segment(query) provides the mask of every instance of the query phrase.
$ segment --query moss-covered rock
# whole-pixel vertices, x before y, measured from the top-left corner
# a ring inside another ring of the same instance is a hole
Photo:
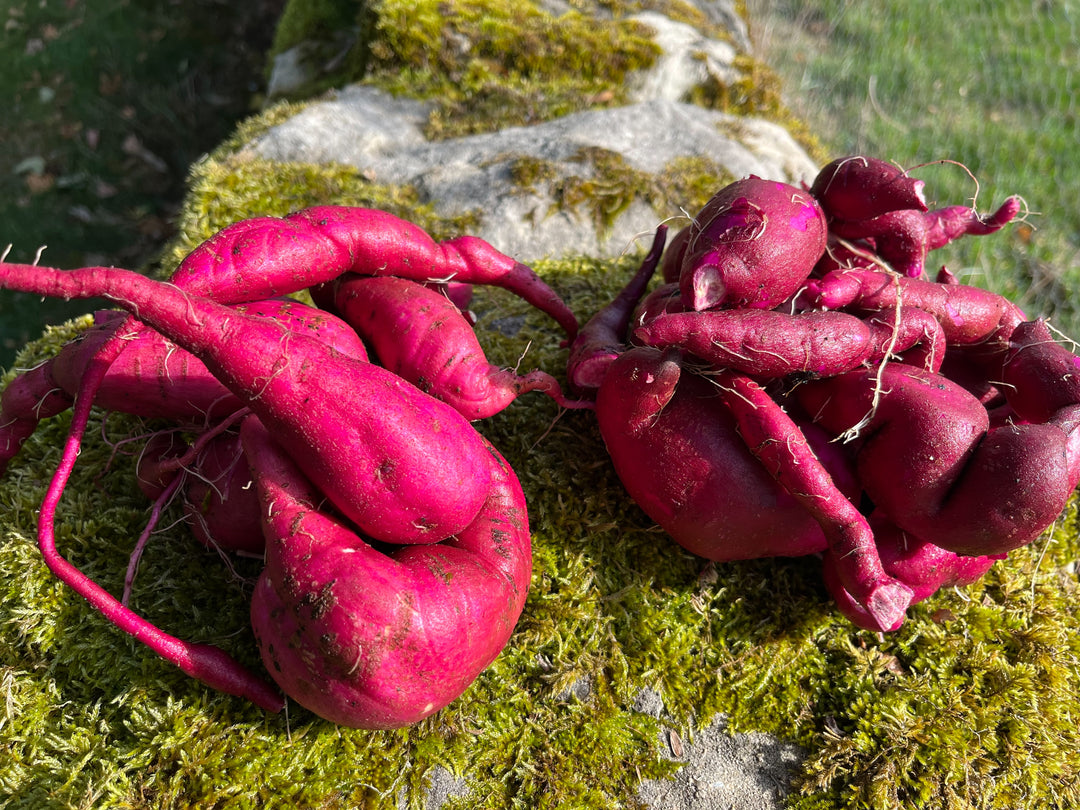
[[[856,630],[832,610],[814,558],[709,565],[678,548],[629,500],[617,479],[589,413],[560,413],[547,398],[532,394],[479,426],[518,471],[530,505],[536,564],[529,601],[510,645],[459,701],[415,728],[388,733],[336,728],[297,708],[272,717],[239,700],[211,693],[108,625],[49,574],[34,546],[36,513],[66,431],[66,415],[45,422],[0,481],[0,804],[14,808],[73,807],[422,807],[429,778],[446,770],[465,779],[470,790],[447,807],[637,807],[640,780],[671,775],[679,766],[661,746],[661,732],[672,728],[687,745],[722,712],[731,731],[765,731],[799,744],[807,755],[788,805],[797,808],[1065,808],[1080,805],[1080,729],[1074,719],[1080,692],[1080,597],[1073,563],[1080,551],[1075,503],[1034,546],[1014,553],[974,586],[942,592],[914,609],[901,631],[886,636]],[[382,207],[419,223],[439,238],[474,228],[474,213],[446,216],[412,184],[379,184],[356,167],[260,159],[245,149],[260,133],[295,116],[302,104],[273,107],[194,168],[178,239],[164,254],[159,271],[166,274],[192,246],[235,219],[327,203]],[[532,112],[548,101],[543,65],[530,66],[528,53],[509,67],[484,51],[485,25],[475,18],[460,27],[469,49],[424,54],[425,27],[413,32],[372,24],[394,5],[294,2],[281,30],[303,38],[337,34],[340,63],[350,63],[350,37],[370,43],[363,75],[449,93],[436,109],[464,116],[469,86],[480,110],[501,93]],[[220,645],[254,667],[259,661],[248,626],[247,601],[259,561],[222,558],[194,543],[172,513],[142,558],[132,606],[173,634]],[[119,593],[131,549],[149,514],[132,476],[138,438],[160,426],[98,414],[61,507],[58,542],[64,554],[114,593]],[[562,211],[604,226],[627,204],[694,206],[725,178],[700,155],[647,174],[617,154],[585,152],[576,173],[554,173],[542,155],[518,155],[510,160],[519,189],[552,188]],[[478,334],[494,362],[562,369],[566,359],[557,327],[506,293],[483,290],[477,294]],[[573,258],[536,265],[582,317],[606,303],[629,275],[636,261]],[[760,76],[757,86],[701,88],[701,103],[768,108],[775,100]],[[44,361],[84,323],[55,328],[21,353],[21,368]],[[494,9],[541,27],[532,5],[452,3],[440,8]],[[604,11],[630,41],[637,36],[622,2],[574,5]],[[704,29],[712,23],[689,3],[645,4]],[[580,27],[570,18],[555,35],[572,67],[583,59],[566,38]],[[638,45],[622,50],[614,68],[628,71],[652,50]],[[554,110],[571,96],[566,78],[549,96]],[[642,691],[657,696],[663,711],[643,710]],[[461,74],[448,91],[432,65],[440,70]],[[505,36],[502,17],[492,23],[491,41]],[[743,138],[763,135],[731,118]]]
[[[1079,801],[1080,733],[1073,716],[1080,689],[1079,598],[1072,563],[1079,551],[1073,505],[1044,538],[999,564],[977,586],[944,592],[914,609],[901,631],[886,636],[855,630],[833,610],[821,582],[817,559],[768,560],[720,565],[703,563],[670,542],[626,496],[609,463],[590,413],[560,413],[546,397],[531,395],[479,426],[517,469],[528,499],[535,546],[535,572],[527,607],[508,648],[457,703],[414,729],[366,733],[332,726],[293,706],[282,716],[268,716],[241,701],[211,693],[109,626],[50,576],[33,547],[35,511],[57,457],[67,419],[53,418],[32,438],[0,483],[3,543],[0,547],[0,684],[0,789],[11,807],[396,807],[400,795],[422,807],[425,777],[436,764],[466,778],[471,790],[449,807],[634,807],[640,778],[661,777],[678,767],[661,747],[659,734],[666,725],[688,742],[721,711],[734,731],[767,731],[800,744],[808,756],[790,805],[799,808],[913,807],[1065,808]],[[142,561],[132,601],[135,608],[174,634],[221,645],[243,660],[258,665],[245,608],[257,561],[222,559],[192,542],[181,525],[156,534]],[[60,548],[78,565],[118,594],[132,545],[148,516],[131,471],[138,444],[118,444],[152,428],[115,416],[93,426],[61,509]],[[478,334],[495,362],[559,369],[566,360],[557,327],[506,293],[486,290],[477,294]],[[591,312],[611,296],[635,263],[580,260],[546,263],[538,269],[579,313]],[[26,348],[18,363],[26,367],[50,355],[72,331],[69,326]],[[661,717],[638,710],[644,687],[663,698]],[[512,337],[496,327],[508,318],[524,324]]]

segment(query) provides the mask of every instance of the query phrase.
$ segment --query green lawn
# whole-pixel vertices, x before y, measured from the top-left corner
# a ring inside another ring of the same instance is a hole
[[[1052,315],[1058,327],[1075,336],[1080,333],[1080,307],[1072,291],[1080,285],[1080,210],[1074,196],[1080,187],[1080,142],[1077,125],[1080,78],[1080,8],[1075,1],[988,3],[966,0],[945,4],[933,0],[845,1],[752,0],[753,29],[767,59],[784,77],[788,102],[807,120],[833,156],[861,151],[909,167],[945,160],[957,163],[925,166],[915,173],[927,181],[931,197],[942,205],[962,204],[977,194],[977,208],[989,211],[1010,194],[1022,195],[1030,210],[1023,226],[1011,228],[1007,235],[964,241],[941,251],[942,260],[977,284],[1011,295],[1032,315]]]

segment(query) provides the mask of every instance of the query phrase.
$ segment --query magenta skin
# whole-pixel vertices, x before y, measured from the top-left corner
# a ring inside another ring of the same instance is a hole
[[[923,601],[943,587],[962,586],[974,583],[984,575],[999,557],[989,556],[961,556],[916,538],[900,529],[879,515],[872,515],[870,521],[882,564],[888,573],[912,589],[912,605]],[[874,620],[851,596],[841,584],[835,556],[829,550],[824,553],[823,578],[841,613],[859,627],[870,630],[880,629]]]
[[[796,293],[823,254],[826,246],[826,218],[815,199],[806,192],[791,185],[752,177],[731,184],[716,194],[696,216],[682,250],[679,279],[684,306],[695,311],[719,307],[774,308]],[[678,236],[674,242],[677,249],[682,243]]]
[[[927,254],[965,235],[985,235],[995,232],[1014,219],[1021,209],[1021,201],[1016,197],[1009,197],[994,213],[984,216],[965,206],[953,206],[924,213],[919,210],[896,210],[876,217],[854,221],[834,220],[829,225],[831,235],[850,240],[872,240],[878,257],[888,263],[897,272],[909,278],[923,277]]]
[[[1004,349],[1013,329],[1026,319],[1019,308],[1001,296],[983,289],[953,282],[938,282],[898,277],[879,270],[852,269],[833,271],[822,278],[808,281],[805,297],[816,306],[858,312],[870,312],[896,309],[899,300],[900,306],[921,309],[933,315],[941,325],[948,345],[992,343]]]
[[[372,348],[384,367],[417,386],[420,390],[452,406],[469,420],[486,418],[502,411],[520,395],[530,391],[543,391],[564,408],[591,407],[591,403],[572,400],[565,397],[557,380],[540,369],[521,375],[489,363],[472,327],[455,304],[442,294],[409,280],[395,277],[359,276],[349,274],[334,282],[334,308]]]
[[[242,438],[258,487],[267,542],[266,564],[252,599],[252,623],[266,669],[290,697],[318,715],[340,725],[370,729],[398,728],[423,720],[458,697],[504,648],[523,608],[531,576],[531,548],[525,500],[513,471],[486,442],[475,463],[490,468],[485,502],[473,522],[457,534],[434,545],[404,546],[387,553],[377,551],[346,525],[316,507],[321,497],[254,419],[243,423]]]
[[[909,176],[905,171],[886,161],[860,155],[838,158],[822,168],[810,188],[810,193],[815,196],[830,219],[851,220],[869,219],[893,211],[907,209],[928,210],[924,195],[924,182]]]
[[[228,432],[220,435],[211,440],[197,457],[194,465],[198,472],[197,476],[189,476],[184,486],[184,511],[193,535],[204,546],[230,552],[238,552],[249,555],[261,555],[265,547],[265,541],[260,522],[259,500],[249,467],[243,452],[238,432]]]
[[[856,371],[801,386],[795,393],[801,405],[828,432],[836,436],[852,428],[871,412],[874,387],[880,385],[883,393],[854,450],[858,480],[877,508],[901,529],[954,553],[970,556],[1000,555],[1031,542],[1061,513],[1080,476],[1080,436],[1076,426],[1080,405],[1062,409],[1047,423],[990,427],[989,416],[979,400],[948,378],[906,365],[892,363],[884,368],[879,381],[872,371]]]
[[[635,274],[615,298],[592,317],[570,345],[567,367],[567,376],[572,386],[578,390],[594,391],[599,388],[609,366],[625,348],[625,342],[634,308],[645,293],[663,252],[667,229],[663,224],[657,230],[652,246]]]
[[[1080,403],[1080,358],[1057,343],[1045,321],[1037,320],[1020,324],[1012,333],[1008,352],[1002,370],[1003,390],[1008,403],[1019,418],[1029,422],[1046,422],[1063,408]]]
[[[596,417],[615,470],[634,501],[682,547],[709,560],[726,561],[775,556],[800,556],[822,551],[828,545],[820,526],[793,497],[770,476],[738,435],[734,418],[717,395],[716,388],[702,378],[682,371],[676,355],[649,348],[634,348],[623,353],[611,365],[597,396]]]
[[[733,369],[755,377],[776,378],[798,373],[829,376],[860,366],[873,352],[873,331],[857,317],[841,312],[809,312],[793,315],[773,310],[731,309],[661,314],[633,331],[631,342],[637,345],[681,349],[715,366]]]
[[[480,438],[461,415],[385,369],[345,356],[315,338],[293,333],[273,321],[244,314],[125,270],[92,268],[64,272],[30,265],[0,264],[0,287],[68,298],[104,297],[136,313],[142,321],[192,353],[273,431],[276,440],[297,459],[306,474],[345,515],[376,540],[400,543],[434,542],[468,525],[481,505],[487,485],[486,471],[472,464]],[[440,486],[427,480],[431,457],[440,458]],[[377,415],[363,405],[370,401],[382,404]],[[290,361],[282,359],[282,342],[288,342]]]
[[[94,404],[106,410],[153,418],[163,418],[195,425],[208,424],[235,411],[243,404],[195,357],[155,331],[137,328],[127,333],[128,319],[119,311],[95,312],[96,323],[62,348],[54,358],[16,377],[0,396],[0,475],[41,420],[70,409],[89,362],[109,341],[119,337],[121,351],[108,368],[94,397]],[[346,355],[362,360],[368,359],[362,342],[353,329],[335,316],[288,299],[274,299],[235,306],[235,311],[269,319],[298,334],[309,334]]]
[[[332,279],[346,272],[368,275],[389,275],[422,282],[432,281],[499,286],[515,294],[547,314],[562,326],[571,341],[577,332],[578,324],[574,315],[556,293],[527,266],[503,254],[483,240],[472,236],[462,236],[438,243],[417,226],[380,210],[337,206],[323,206],[305,209],[289,215],[286,219],[290,224],[306,224],[322,239],[330,241],[344,258],[334,265],[333,271],[316,278],[306,277],[289,291],[297,291]],[[230,275],[212,286],[233,289],[235,284]],[[247,293],[254,298],[264,298],[266,294]],[[288,273],[289,266],[284,264],[280,269]]]
[[[420,282],[449,282],[500,286],[514,293],[554,318],[572,339],[577,330],[577,320],[561,299],[527,266],[503,254],[479,238],[465,236],[437,243],[420,227],[378,209],[337,206],[321,206],[300,210],[284,218],[258,217],[233,223],[195,248],[181,263],[169,281],[190,293],[224,303],[254,301],[292,293],[327,282],[347,272],[369,275],[392,275]]]
[[[681,546],[708,559],[725,561],[773,556],[801,556],[834,547],[843,563],[844,582],[884,629],[900,623],[909,600],[908,588],[890,578],[882,570],[867,523],[851,504],[852,486],[846,494],[836,484],[845,480],[844,467],[827,471],[800,428],[754,384],[743,376],[720,372],[716,386],[682,370],[675,353],[637,347],[622,354],[611,366],[599,391],[596,411],[601,433],[619,477],[633,500]],[[836,465],[843,457],[831,453],[821,456]]]

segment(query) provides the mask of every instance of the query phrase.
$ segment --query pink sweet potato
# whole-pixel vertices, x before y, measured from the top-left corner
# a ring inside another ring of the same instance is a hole
[[[798,556],[819,552],[827,546],[819,524],[766,471],[738,436],[735,420],[718,395],[715,387],[699,376],[683,372],[676,355],[649,348],[635,348],[622,353],[611,365],[597,396],[596,419],[616,471],[633,500],[682,547],[709,560],[725,561],[774,556]]]
[[[334,308],[372,348],[382,365],[434,397],[449,404],[469,420],[485,418],[503,410],[521,394],[531,391],[543,391],[564,407],[592,406],[565,398],[557,380],[539,368],[523,375],[489,363],[472,327],[454,303],[440,293],[408,280],[394,277],[347,275],[334,282]]]
[[[859,481],[875,506],[897,526],[919,538],[958,554],[977,556],[1002,554],[1033,541],[1061,512],[1080,475],[1077,459],[1080,440],[1077,429],[1080,405],[1062,409],[1047,423],[990,427],[987,412],[975,397],[947,378],[906,365],[889,364],[878,379],[874,372],[857,371],[800,386],[796,393],[805,410],[832,435],[840,435],[867,419],[854,452]],[[874,406],[874,389],[880,389],[880,401]]]
[[[1012,333],[1008,352],[1003,364],[1002,375],[1006,400],[1020,419],[1031,422],[1044,422],[1052,418],[1060,409],[1080,403],[1080,358],[1056,341],[1044,320],[1021,323]]]
[[[0,287],[67,298],[102,297],[113,300],[196,356],[272,430],[276,441],[295,458],[307,476],[344,515],[375,540],[400,543],[434,543],[469,528],[489,497],[492,467],[478,462],[489,454],[485,443],[460,414],[387,371],[338,352],[316,338],[293,332],[273,320],[245,314],[127,271],[99,267],[66,272],[28,265],[0,263]],[[266,684],[215,647],[187,643],[168,635],[128,609],[60,555],[55,545],[54,518],[58,503],[75,462],[92,398],[76,395],[72,432],[40,510],[39,547],[49,568],[119,628],[147,643],[155,652],[219,691],[246,696],[265,708],[279,709],[281,699]],[[120,348],[117,341],[112,354],[95,354],[89,362],[79,390],[95,391]],[[432,476],[432,459],[438,459],[438,476]]]
[[[660,226],[657,230],[653,243],[638,270],[615,298],[590,318],[585,326],[571,343],[567,365],[567,375],[572,385],[579,390],[594,390],[600,387],[608,366],[624,349],[631,318],[635,307],[644,294],[654,273],[663,251],[667,230],[666,226]]]
[[[870,521],[881,561],[886,572],[912,589],[912,605],[921,602],[943,587],[960,586],[975,583],[994,564],[996,558],[988,556],[961,556],[914,537],[880,516],[871,516]],[[856,625],[865,629],[879,630],[873,618],[851,596],[841,584],[837,561],[833,553],[827,549],[824,555],[823,578],[840,611]]]
[[[837,465],[833,473],[826,469],[804,433],[760,388],[741,375],[719,373],[717,387],[682,371],[676,353],[640,348],[627,351],[611,364],[597,397],[597,419],[614,466],[631,497],[674,539],[688,550],[716,561],[810,554],[832,546],[843,563],[844,582],[884,630],[899,626],[908,603],[908,588],[887,576],[881,568],[868,525],[848,499],[855,495],[849,484],[843,493],[836,483],[845,481],[843,460],[822,441],[823,456]]]
[[[924,195],[924,182],[912,177],[896,166],[880,159],[857,155],[836,159],[822,168],[810,188],[810,193],[815,196],[830,219],[861,220],[873,218],[892,211],[911,209],[927,211]]]
[[[208,424],[233,412],[242,404],[199,360],[159,333],[138,328],[128,331],[130,323],[120,311],[96,312],[96,323],[45,363],[19,376],[0,394],[0,474],[41,420],[70,408],[88,364],[110,340],[119,351],[92,396],[95,405],[105,409],[139,416],[171,419],[194,424]],[[234,310],[274,321],[293,332],[311,336],[349,356],[364,360],[367,356],[362,341],[348,325],[332,315],[288,299],[278,299],[238,305]]]
[[[946,283],[901,277],[878,270],[854,269],[833,271],[822,278],[808,282],[805,298],[816,306],[853,312],[869,312],[907,307],[922,309],[935,317],[942,326],[947,344],[954,345],[989,343],[1004,351],[1013,328],[1026,319],[1019,308],[1000,295],[972,286],[951,282]]]
[[[68,298],[103,297],[140,314],[139,318],[193,354],[272,430],[276,440],[297,459],[303,470],[345,515],[376,540],[409,543],[440,539],[469,524],[486,496],[485,470],[475,468],[474,460],[479,453],[479,437],[459,413],[427,396],[388,371],[344,355],[318,340],[294,333],[271,320],[253,317],[124,270],[93,268],[64,272],[28,265],[0,264],[0,287]],[[429,482],[430,460],[438,457],[442,475],[438,482]],[[378,403],[378,419],[371,411],[371,403]]]
[[[241,429],[244,446],[258,484],[267,543],[266,566],[253,595],[252,622],[266,668],[291,698],[325,718],[342,725],[366,728],[397,728],[426,718],[460,695],[505,645],[524,605],[531,573],[529,529],[524,497],[512,471],[489,444],[479,463],[488,466],[490,483],[482,509],[468,527],[437,545],[403,546],[387,554],[374,549],[350,528],[318,508],[321,496],[309,486],[297,467],[253,419]]]
[[[731,184],[716,194],[697,215],[689,228],[682,251],[679,277],[684,306],[696,311],[722,306],[772,309],[796,293],[824,252],[826,245],[826,218],[817,202],[810,194],[787,184],[751,177]],[[681,246],[681,240],[675,239],[676,250]]]
[[[661,314],[633,331],[631,342],[637,345],[679,348],[715,366],[734,369],[755,377],[783,377],[791,374],[832,375],[858,367],[873,353],[873,331],[857,317],[840,312],[810,312],[793,315],[774,310],[732,309]]]
[[[873,241],[877,255],[897,272],[909,278],[919,278],[923,276],[927,254],[964,235],[985,235],[997,231],[1013,219],[1020,211],[1021,203],[1018,197],[1010,197],[995,212],[984,216],[966,206],[952,206],[924,213],[918,210],[906,210],[892,211],[873,218],[850,222],[839,220],[830,223],[830,233],[845,239],[869,239]]]
[[[438,243],[419,227],[381,210],[338,206],[322,206],[300,210],[284,218],[260,217],[233,223],[197,247],[182,262],[169,281],[185,291],[223,303],[254,301],[292,293],[333,280],[347,271],[367,275],[391,275],[423,282],[450,282],[502,286],[553,317],[572,339],[577,329],[577,319],[555,292],[527,266],[501,253],[480,238],[465,236]]]

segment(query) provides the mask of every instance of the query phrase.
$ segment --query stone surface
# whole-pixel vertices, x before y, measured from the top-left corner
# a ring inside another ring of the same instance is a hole
[[[668,730],[663,741],[672,758],[687,763],[672,780],[643,780],[638,797],[649,806],[658,810],[781,810],[793,774],[802,757],[799,747],[762,733],[729,734],[724,718],[719,718],[708,727],[698,732],[691,741],[683,741],[674,730]]]
[[[750,174],[791,182],[810,181],[818,168],[784,128],[764,120],[726,114],[683,102],[693,88],[713,80],[729,85],[740,79],[735,58],[750,47],[745,24],[730,2],[699,0],[694,4],[711,23],[726,28],[729,38],[710,38],[693,26],[649,10],[633,17],[651,30],[663,53],[652,67],[633,76],[631,97],[637,102],[621,108],[589,110],[531,126],[429,143],[424,134],[431,104],[394,97],[370,86],[351,86],[315,103],[250,144],[247,153],[269,160],[353,165],[375,183],[413,187],[442,216],[473,212],[479,224],[472,231],[509,254],[526,261],[577,254],[612,257],[624,252],[663,221],[694,211],[658,210],[637,198],[611,222],[599,224],[585,211],[558,205],[559,186],[594,178],[596,150],[613,153],[632,169],[660,176],[679,158],[705,157],[735,179]],[[514,166],[523,158],[543,161],[548,178],[524,188],[514,180]],[[301,59],[282,58],[282,85],[301,81],[294,74]],[[566,13],[563,4],[552,0],[544,7],[552,14]]]
[[[248,147],[249,153],[270,160],[346,164],[360,169],[366,177],[379,184],[412,186],[443,215],[477,212],[479,221],[474,233],[523,261],[574,254],[610,257],[621,254],[639,235],[652,232],[661,220],[681,214],[678,210],[659,212],[636,200],[606,230],[599,230],[585,213],[558,208],[551,183],[541,183],[529,191],[514,182],[511,167],[524,156],[552,163],[558,178],[589,176],[592,167],[580,158],[584,150],[599,149],[617,153],[631,168],[658,174],[679,157],[701,156],[717,162],[736,178],[751,174],[787,181],[810,180],[817,169],[786,130],[768,121],[743,118],[661,98],[620,108],[585,111],[538,125],[429,143],[422,134],[427,108],[424,103],[394,98],[372,87],[353,86],[310,106],[291,119],[267,132]]]

